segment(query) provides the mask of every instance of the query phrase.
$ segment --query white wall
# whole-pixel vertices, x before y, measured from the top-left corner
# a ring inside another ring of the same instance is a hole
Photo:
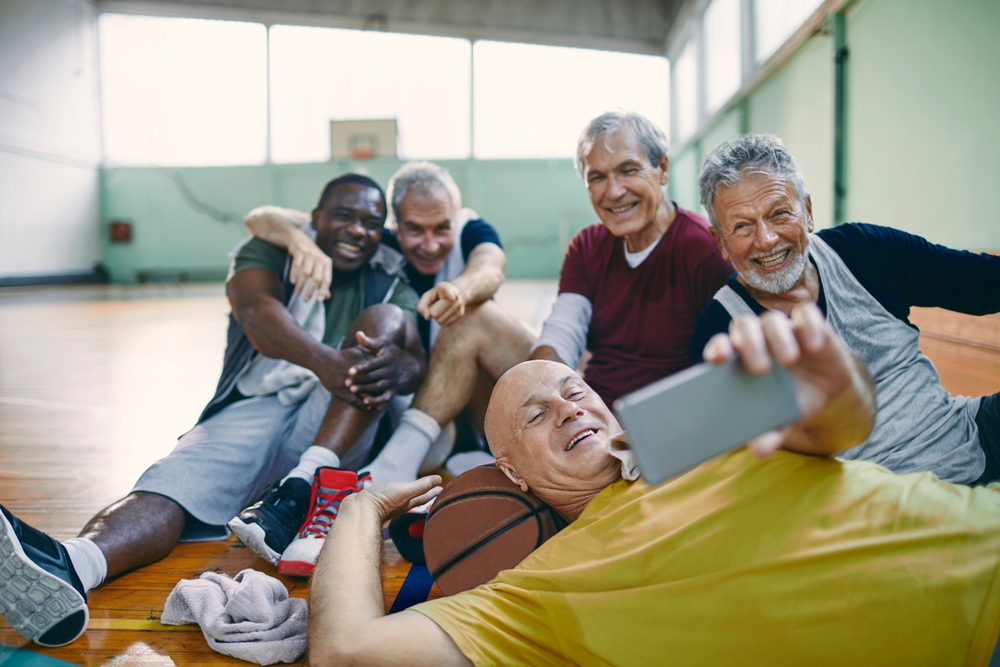
[[[82,0],[1,0],[0,5],[0,277],[25,277],[89,272],[100,258],[98,163],[100,159],[96,12],[91,4]]]

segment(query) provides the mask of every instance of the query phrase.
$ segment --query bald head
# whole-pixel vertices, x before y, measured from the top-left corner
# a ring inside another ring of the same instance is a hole
[[[537,360],[518,364],[502,376],[495,386],[485,418],[485,431],[498,467],[523,490],[530,490],[566,517],[571,517],[597,493],[620,477],[620,464],[610,453],[610,439],[621,431],[618,423],[602,400],[575,371],[560,363]]]
[[[487,441],[494,456],[499,457],[506,452],[515,430],[514,424],[511,418],[519,407],[531,396],[530,386],[535,382],[559,375],[579,377],[575,372],[563,364],[544,360],[531,360],[516,365],[503,374],[494,387],[485,417],[484,431]]]

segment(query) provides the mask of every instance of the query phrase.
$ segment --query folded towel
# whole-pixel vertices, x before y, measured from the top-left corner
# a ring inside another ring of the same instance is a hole
[[[181,580],[167,598],[161,620],[164,625],[198,624],[211,648],[223,654],[260,665],[271,665],[279,662],[292,663],[306,651],[307,603],[304,599],[289,598],[287,590],[277,579],[251,569],[245,569],[233,578],[213,572],[205,572],[196,580]]]

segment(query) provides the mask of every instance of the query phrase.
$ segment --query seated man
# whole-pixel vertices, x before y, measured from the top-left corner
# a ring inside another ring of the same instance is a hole
[[[709,361],[722,362],[736,349],[751,373],[765,373],[771,362],[766,348],[794,375],[803,418],[776,438],[761,438],[754,446],[763,461],[743,447],[655,487],[621,478],[626,467],[610,451],[619,427],[606,405],[575,373],[552,363],[532,362],[515,367],[497,383],[485,423],[498,466],[523,488],[529,488],[572,523],[512,570],[503,571],[487,585],[386,616],[379,578],[382,522],[436,495],[438,478],[371,487],[345,500],[311,583],[309,660],[312,665],[614,664],[751,665],[986,665],[1000,627],[1000,487],[957,487],[927,474],[897,476],[872,463],[834,460],[826,456],[863,441],[874,423],[874,399],[870,380],[812,303],[794,308],[791,321],[780,313],[738,320],[730,337],[718,336],[706,352]],[[590,434],[571,448],[567,445],[583,433]]]
[[[811,200],[793,158],[776,136],[749,135],[724,143],[706,158],[700,178],[702,201],[711,217],[713,238],[738,271],[700,316],[692,343],[692,358],[699,358],[710,336],[727,330],[734,317],[778,310],[788,313],[797,303],[815,302],[851,350],[865,361],[875,381],[879,409],[874,432],[863,444],[837,455],[841,458],[874,461],[897,473],[932,471],[942,480],[980,485],[1000,479],[1000,394],[981,398],[953,397],[941,386],[937,371],[919,347],[919,330],[907,321],[911,306],[934,306],[977,315],[1000,312],[1000,292],[987,286],[1000,284],[1000,257],[950,249],[895,229],[865,224],[845,224],[813,234]]]
[[[560,277],[559,294],[532,353],[532,358],[560,361],[576,369],[585,350],[592,354],[584,370],[585,379],[608,405],[622,395],[691,366],[688,351],[697,316],[733,270],[712,243],[706,218],[680,208],[664,196],[668,178],[668,142],[662,131],[642,115],[623,112],[608,112],[592,120],[581,136],[577,150],[577,168],[585,182],[593,208],[601,222],[579,231],[567,250]]]
[[[236,256],[227,289],[233,311],[222,378],[216,394],[193,429],[183,436],[171,454],[150,466],[129,495],[97,514],[77,537],[62,544],[23,523],[4,509],[0,518],[0,612],[19,633],[44,646],[64,645],[76,639],[87,627],[86,593],[107,578],[165,557],[182,537],[211,525],[223,530],[227,520],[285,474],[285,480],[268,494],[287,508],[291,505],[308,508],[311,493],[334,496],[359,490],[358,474],[320,466],[363,464],[381,406],[394,393],[412,391],[424,376],[425,362],[415,324],[415,296],[397,273],[402,258],[378,244],[385,215],[385,201],[379,186],[366,177],[350,173],[328,183],[312,216],[317,243],[332,259],[335,285],[324,314],[322,305],[294,299],[284,276],[288,253],[257,239],[244,245]],[[302,548],[315,548],[328,527],[336,502],[322,507],[302,530]],[[376,382],[364,372],[349,375],[350,369],[373,358],[382,361]],[[353,394],[344,384],[349,376],[363,390]]]
[[[462,207],[460,191],[447,170],[428,162],[412,162],[401,167],[388,183],[390,213],[381,243],[401,251],[407,262],[405,273],[420,297],[418,326],[425,348],[431,351],[428,375],[389,441],[367,469],[376,483],[415,480],[420,467],[439,468],[453,440],[441,431],[454,420],[467,441],[482,435],[484,413],[495,381],[513,365],[527,358],[534,337],[526,327],[491,300],[504,279],[506,260],[497,232],[471,209]],[[262,207],[251,212],[246,219],[247,228],[256,236],[288,249],[293,258],[292,277],[297,290],[319,290],[321,299],[327,294],[329,260],[300,229],[310,220],[305,213],[276,207]]]

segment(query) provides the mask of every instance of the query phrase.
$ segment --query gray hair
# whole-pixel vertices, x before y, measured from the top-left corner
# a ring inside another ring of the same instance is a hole
[[[390,204],[390,213],[386,225],[389,229],[396,229],[400,215],[400,204],[410,194],[418,193],[427,196],[437,196],[442,188],[447,193],[452,203],[454,216],[461,208],[461,195],[457,185],[447,170],[430,162],[421,161],[406,163],[391,177],[387,189],[387,199]]]
[[[701,201],[713,226],[718,230],[720,226],[713,207],[714,199],[721,185],[734,186],[747,174],[761,173],[784,179],[792,184],[803,206],[808,195],[800,172],[793,157],[776,135],[749,134],[724,142],[709,154],[704,161],[699,178]]]
[[[613,110],[604,113],[592,120],[581,134],[578,144],[576,158],[576,168],[581,177],[585,177],[585,159],[599,139],[603,137],[605,141],[623,128],[631,129],[639,141],[640,146],[652,165],[657,167],[669,152],[669,143],[665,134],[659,127],[647,118],[637,113],[621,110]]]

